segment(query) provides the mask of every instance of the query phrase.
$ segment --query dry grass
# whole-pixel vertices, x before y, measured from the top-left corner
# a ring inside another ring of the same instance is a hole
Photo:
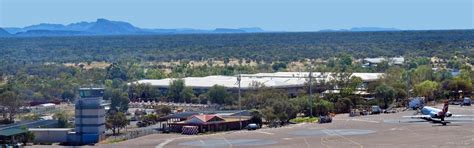
[[[95,68],[104,69],[110,65],[112,63],[102,62],[91,62],[90,65],[85,62],[81,62],[79,63],[64,63],[63,65],[70,67],[80,67],[81,64],[84,65],[83,69],[90,69]]]

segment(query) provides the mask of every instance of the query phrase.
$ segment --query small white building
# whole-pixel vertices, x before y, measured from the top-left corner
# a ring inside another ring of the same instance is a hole
[[[54,110],[56,108],[56,104],[52,103],[44,103],[46,104],[42,104],[35,106],[30,107],[31,112],[42,113],[42,112]]]
[[[68,133],[72,131],[72,128],[29,128],[28,131],[32,132],[35,136],[33,142],[38,143],[51,143],[52,141],[60,143],[63,143],[68,141]]]
[[[403,65],[405,60],[404,57],[396,57],[388,58],[381,57],[377,58],[367,58],[363,59],[363,62],[365,66],[375,66],[385,61],[387,61],[389,65]]]

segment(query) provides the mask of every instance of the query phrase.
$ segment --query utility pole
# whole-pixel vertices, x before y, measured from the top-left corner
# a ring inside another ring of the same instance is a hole
[[[312,73],[312,69],[310,69],[309,76],[309,98],[308,102],[309,100],[310,113],[310,117],[313,117],[313,110],[312,105],[313,107],[312,103],[313,105],[312,90],[312,79],[313,75]]]
[[[241,118],[242,114],[241,101],[241,77],[240,72],[237,78],[238,86],[238,95],[239,111],[239,124],[241,130],[242,128],[242,123]]]

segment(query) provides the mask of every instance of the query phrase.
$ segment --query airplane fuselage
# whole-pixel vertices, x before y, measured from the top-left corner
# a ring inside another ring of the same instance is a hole
[[[449,111],[445,113],[440,109],[439,109],[432,107],[426,106],[421,109],[421,113],[424,115],[428,115],[432,118],[436,118],[440,119],[441,118],[448,117],[452,116],[452,115]]]

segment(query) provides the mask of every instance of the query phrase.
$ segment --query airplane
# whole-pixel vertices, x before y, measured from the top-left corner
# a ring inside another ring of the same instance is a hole
[[[405,116],[402,117],[407,118],[412,118],[423,119],[429,121],[431,121],[437,123],[437,122],[440,123],[445,126],[447,123],[451,123],[449,122],[445,122],[445,118],[448,117],[462,117],[473,116],[471,115],[454,115],[450,112],[448,110],[449,105],[448,101],[445,101],[442,109],[440,109],[428,106],[425,106],[418,112],[422,114],[421,115]],[[436,119],[440,119],[440,121],[434,120]]]

